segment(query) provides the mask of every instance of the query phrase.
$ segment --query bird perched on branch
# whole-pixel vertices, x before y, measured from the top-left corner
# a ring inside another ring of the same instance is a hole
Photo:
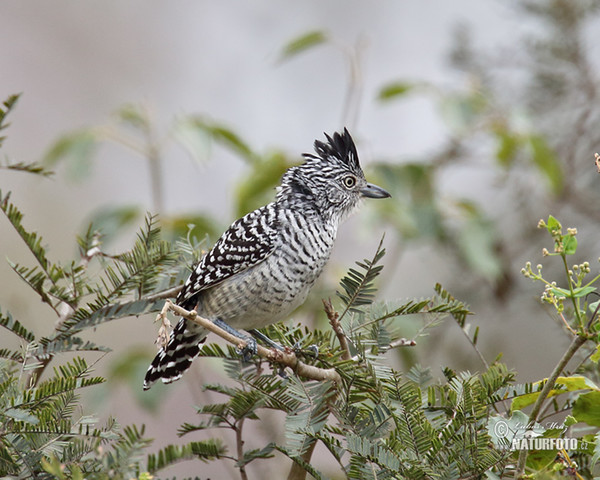
[[[305,162],[287,170],[278,189],[275,201],[248,214],[234,222],[196,266],[177,297],[176,304],[188,310],[197,309],[198,314],[237,336],[247,338],[236,329],[243,329],[258,335],[254,330],[274,323],[284,318],[304,302],[310,289],[318,278],[329,258],[340,223],[357,208],[362,197],[385,198],[391,196],[383,189],[367,182],[360,166],[356,147],[348,131],[334,133],[332,137],[326,135],[326,142],[314,141],[315,154],[304,154]],[[207,331],[193,322],[182,318],[174,329],[166,346],[159,351],[147,371],[144,382],[145,390],[158,380],[168,383],[178,380],[189,367],[206,339]],[[246,345],[245,357],[257,348],[253,338]]]

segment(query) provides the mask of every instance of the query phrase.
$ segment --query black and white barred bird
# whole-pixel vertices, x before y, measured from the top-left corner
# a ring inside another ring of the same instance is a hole
[[[318,278],[330,256],[339,224],[357,208],[362,197],[387,198],[390,194],[378,186],[367,183],[359,163],[356,146],[346,128],[343,133],[334,133],[333,137],[326,135],[327,142],[315,141],[315,154],[304,154],[305,163],[286,170],[274,201],[235,221],[196,266],[177,297],[176,303],[187,310],[197,309],[198,314],[241,336],[236,329],[253,330],[276,322],[284,318],[304,302],[310,289]],[[200,326],[182,318],[174,329],[166,346],[160,350],[146,373],[143,389],[148,388],[160,378],[165,384],[178,380],[190,366],[206,338],[207,332]]]

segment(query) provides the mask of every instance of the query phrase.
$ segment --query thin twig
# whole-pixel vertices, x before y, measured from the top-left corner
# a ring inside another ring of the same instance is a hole
[[[559,315],[566,328],[573,334],[576,335],[576,331],[572,329],[572,328],[567,321],[564,316],[562,312],[559,312]]]
[[[479,349],[469,335],[465,328],[460,328],[460,329],[469,342],[473,348],[475,352],[486,369],[490,368],[489,364]]]
[[[332,380],[336,385],[340,385],[342,380],[340,376],[333,368],[325,369],[306,364],[299,360],[293,352],[269,349],[257,344],[257,354],[261,357],[273,362],[289,367],[299,376],[318,381]],[[200,316],[194,311],[189,311],[173,303],[169,300],[166,300],[169,309],[177,315],[185,318],[197,324],[240,348],[244,348],[247,344],[246,340],[237,337],[221,329],[211,321]]]
[[[307,475],[307,471],[302,466],[295,462],[293,462],[290,471],[288,475],[287,480],[305,480]],[[316,441],[313,441],[308,447],[304,453],[300,456],[306,463],[310,463],[311,458],[316,445]]]
[[[330,298],[326,300],[324,299],[322,300],[324,307],[325,312],[329,320],[329,322],[338,339],[341,348],[343,352],[342,357],[343,360],[350,360],[351,356],[347,339],[346,335],[343,330],[341,324],[339,320],[339,313],[335,311],[332,305]]]
[[[244,442],[242,437],[242,433],[244,418],[240,418],[234,426],[234,430],[236,435],[236,448],[237,452],[238,462],[242,460],[244,451],[243,452],[243,448]],[[240,475],[242,480],[249,480],[245,469],[245,465],[240,465],[239,469],[240,471]]]

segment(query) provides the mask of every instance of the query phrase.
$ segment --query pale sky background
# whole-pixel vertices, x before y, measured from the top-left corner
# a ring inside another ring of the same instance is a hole
[[[402,161],[428,157],[443,141],[446,134],[433,101],[417,96],[384,106],[375,100],[379,88],[391,80],[424,81],[448,88],[464,86],[465,80],[449,69],[447,58],[453,31],[460,22],[469,25],[483,50],[504,44],[520,27],[510,7],[494,0],[425,0],[417,2],[344,0],[289,2],[258,0],[244,2],[172,1],[151,0],[87,2],[56,0],[49,2],[0,2],[0,97],[22,91],[3,150],[13,160],[27,162],[39,160],[59,135],[79,128],[105,124],[113,112],[126,103],[143,103],[153,112],[160,132],[181,114],[201,114],[228,125],[260,152],[278,147],[294,155],[311,150],[314,139],[343,126],[342,112],[349,65],[339,50],[326,44],[281,64],[277,62],[283,44],[309,30],[323,30],[347,49],[361,43],[362,100],[357,122],[352,127],[364,165],[375,159]],[[75,234],[81,232],[92,210],[107,204],[139,204],[151,209],[149,178],[145,162],[124,148],[102,147],[94,162],[92,176],[78,183],[68,179],[61,168],[53,179],[42,179],[18,173],[0,171],[0,190],[12,190],[12,200],[25,213],[25,226],[35,226],[50,248],[50,257],[66,261],[76,254]],[[203,165],[194,164],[178,147],[165,151],[164,181],[167,213],[205,211],[230,219],[233,181],[243,175],[244,163],[218,148]],[[174,434],[181,423],[197,421],[193,408],[198,388],[180,381],[167,397],[164,414],[159,417],[140,412],[128,390],[108,401],[107,410],[116,414],[120,423],[146,423],[149,436],[160,437],[153,450],[163,443],[179,441]],[[434,283],[457,272],[448,272],[435,261],[435,252],[426,246],[403,257],[393,294],[404,297],[430,295]],[[36,333],[49,333],[52,327],[43,317],[48,313],[17,280],[4,259],[0,263],[0,304],[19,318],[38,317]],[[117,349],[152,346],[156,328],[148,317],[101,326],[96,339]],[[335,258],[344,269],[355,260],[369,255],[382,232],[361,232],[357,240],[348,226],[340,232]],[[32,260],[5,219],[0,219],[0,257],[29,264]],[[220,461],[208,465],[187,462],[161,476],[194,475],[223,479]],[[468,176],[451,188],[486,188]],[[515,359],[523,346],[506,345],[507,357]],[[111,344],[116,338],[126,342],[119,347]],[[350,225],[360,225],[360,214]],[[198,369],[212,368],[205,361]],[[284,472],[290,462],[282,461]]]

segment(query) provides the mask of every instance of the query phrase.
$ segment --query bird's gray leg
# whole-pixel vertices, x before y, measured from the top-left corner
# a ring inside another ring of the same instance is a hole
[[[255,329],[251,329],[247,331],[258,339],[265,343],[271,347],[277,350],[284,351],[284,347],[271,339],[259,331]]]
[[[227,332],[236,337],[246,341],[246,346],[242,348],[237,350],[242,357],[243,361],[248,362],[257,352],[257,344],[255,339],[244,334],[235,329],[222,320],[218,318],[214,320],[213,319],[213,323],[223,330]]]
[[[318,345],[314,344],[313,344],[306,347],[306,351],[307,349],[313,357],[317,358],[319,354],[319,349]],[[302,343],[298,342],[294,344],[293,349],[296,354],[303,354]]]
[[[285,351],[284,347],[263,334],[259,331],[255,329],[252,329],[247,331],[258,339],[265,343],[276,350]],[[317,358],[319,353],[319,349],[318,345],[312,344],[305,348],[310,352],[310,354],[316,358]],[[298,341],[292,348],[296,354],[303,353],[301,344]]]

